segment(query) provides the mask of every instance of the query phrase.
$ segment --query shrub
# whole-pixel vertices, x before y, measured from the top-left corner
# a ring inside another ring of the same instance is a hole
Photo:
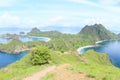
[[[40,47],[37,47],[32,50],[31,51],[31,63],[34,65],[41,65],[46,63],[50,63],[48,62],[51,58],[50,53],[50,51],[47,47],[43,47],[39,46]]]

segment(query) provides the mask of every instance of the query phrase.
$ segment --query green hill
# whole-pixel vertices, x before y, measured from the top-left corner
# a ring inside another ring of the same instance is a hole
[[[101,40],[112,39],[117,37],[117,35],[113,33],[108,30],[101,24],[95,24],[93,25],[87,25],[78,33],[81,34],[82,34],[88,37],[93,38],[97,40]]]
[[[63,33],[61,33],[57,31],[41,31],[37,28],[33,28],[29,33],[26,34],[29,36],[38,36],[51,37],[57,37],[61,35]]]
[[[24,77],[29,76],[32,74],[33,74],[42,70],[43,69],[49,67],[47,66],[55,65],[60,66],[58,65],[65,64],[69,64],[71,65],[66,68],[66,69],[69,73],[70,70],[74,75],[74,73],[76,74],[80,74],[79,72],[85,73],[87,78],[94,78],[91,80],[119,80],[120,76],[119,77],[120,73],[119,69],[113,66],[112,65],[109,60],[107,54],[103,54],[95,52],[91,50],[92,51],[88,51],[84,54],[79,55],[78,53],[74,52],[68,52],[68,54],[64,54],[56,51],[52,51],[51,56],[51,62],[50,64],[40,65],[42,66],[36,65],[36,66],[31,64],[29,60],[30,60],[30,55],[27,56],[22,59],[23,60],[17,61],[18,62],[12,64],[7,67],[0,70],[0,79],[3,80],[23,80]],[[49,75],[54,73],[52,72],[48,74],[49,77],[46,76],[48,75],[44,76],[48,78],[46,79],[42,79],[45,80],[55,80],[53,79],[57,76],[56,75],[54,72],[55,75],[53,76],[51,76]],[[73,75],[65,74],[71,76]],[[87,79],[90,80],[92,79]],[[59,78],[58,76],[57,78]]]

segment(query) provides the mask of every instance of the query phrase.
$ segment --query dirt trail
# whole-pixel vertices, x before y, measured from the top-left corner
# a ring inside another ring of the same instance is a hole
[[[56,66],[51,66],[43,70],[38,72],[39,73],[36,73],[31,76],[27,77],[24,79],[22,80],[39,80],[47,75],[47,73],[52,73],[56,74],[56,76],[51,78],[51,79],[48,80],[96,80],[93,78],[88,78],[85,73],[81,72],[75,72],[67,69],[68,66],[70,66],[70,64],[62,64],[64,65]]]
[[[56,70],[56,66],[51,66],[41,71],[36,73],[31,76],[25,78],[22,80],[40,80],[40,78],[44,77],[48,72],[52,72],[55,68]]]
[[[67,67],[71,65],[67,64],[65,64],[63,65],[59,66],[56,68],[57,69],[52,72],[50,72],[56,74],[56,76],[48,80],[94,80],[96,79],[87,77],[87,75],[85,73],[81,72],[76,72],[72,70],[68,70]]]

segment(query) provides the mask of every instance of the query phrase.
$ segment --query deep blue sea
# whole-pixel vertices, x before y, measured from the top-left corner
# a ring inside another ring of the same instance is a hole
[[[19,60],[29,53],[30,52],[24,52],[20,54],[9,54],[1,52],[0,53],[0,68],[6,67],[8,65],[18,60]]]
[[[108,53],[109,58],[112,60],[112,64],[115,66],[120,68],[120,40],[112,40],[110,41],[105,41],[101,43],[99,43],[100,46],[95,47],[91,47],[83,48],[80,52],[84,53],[85,52],[92,49],[95,51],[104,53]]]
[[[30,52],[25,52],[18,54],[11,54],[13,53],[9,54],[2,52],[0,52],[0,68],[6,67],[8,65],[12,63],[17,61],[18,60],[19,60],[29,53]],[[29,38],[25,37],[21,38],[23,37],[19,38],[22,42],[26,42],[38,40],[43,41],[47,41],[48,39],[49,38],[39,37],[27,37]],[[0,43],[6,44],[7,43],[11,41],[11,39],[4,39],[0,38]]]

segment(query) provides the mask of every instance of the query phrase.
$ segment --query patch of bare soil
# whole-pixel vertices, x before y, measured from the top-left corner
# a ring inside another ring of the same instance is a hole
[[[45,69],[36,73],[31,76],[25,78],[22,80],[39,80],[44,77],[49,73],[53,73],[57,75],[53,77],[49,80],[96,80],[92,78],[88,78],[86,74],[82,72],[75,72],[67,69],[68,66],[70,66],[70,64],[64,64],[59,66],[55,67],[57,66],[52,66]]]
[[[86,74],[82,72],[76,72],[69,70],[65,69],[69,66],[69,64],[66,64],[59,66],[55,69],[57,70],[53,70],[55,71],[51,73],[55,73],[57,75],[49,80],[96,80],[92,78],[88,78]]]
[[[34,74],[23,79],[24,80],[40,80],[40,78],[44,77],[48,72],[52,72],[56,67],[57,66],[51,66],[47,68]]]

